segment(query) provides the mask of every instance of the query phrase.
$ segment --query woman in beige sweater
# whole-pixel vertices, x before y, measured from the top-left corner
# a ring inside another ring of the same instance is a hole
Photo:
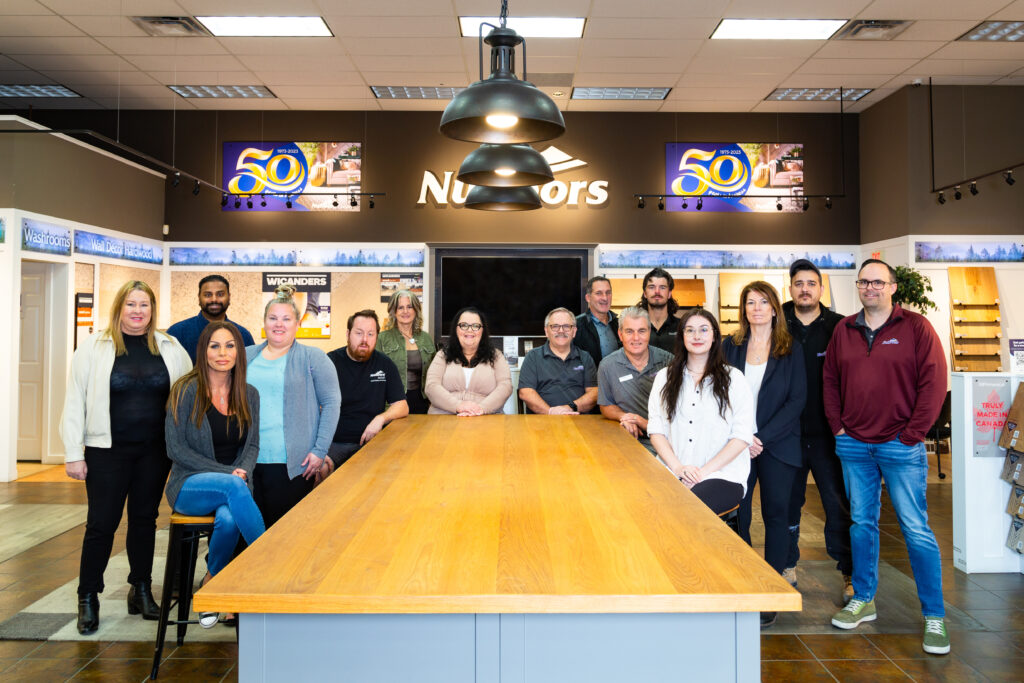
[[[493,347],[482,312],[469,306],[455,314],[453,326],[445,347],[436,354],[427,373],[425,391],[431,404],[428,414],[456,414],[462,416],[474,416],[501,412],[503,405],[512,392],[510,371],[504,356]]]

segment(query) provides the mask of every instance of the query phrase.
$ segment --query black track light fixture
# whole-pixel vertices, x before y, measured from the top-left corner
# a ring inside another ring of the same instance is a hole
[[[782,205],[781,198],[777,198],[776,207],[777,211],[782,211],[783,206]]]
[[[1012,186],[1016,181],[1013,175],[1013,171],[1012,169],[1005,172],[1004,177],[1006,184]]]
[[[658,209],[661,211],[665,210],[664,198],[663,197],[659,197]]]
[[[970,194],[975,197],[979,192],[976,181],[971,181],[969,188]]]
[[[958,184],[954,189],[954,199],[958,201],[962,199],[962,193]]]
[[[235,209],[239,209],[241,205],[241,198],[237,196],[236,196],[234,200],[234,207]]]
[[[192,192],[193,196],[198,196],[199,193],[201,188],[201,184],[199,180],[198,179],[194,181]]]
[[[253,207],[253,201],[251,195],[246,198],[246,204],[248,209],[252,209]]]
[[[221,201],[221,205],[222,207],[226,207],[228,203],[228,197],[227,193],[223,193],[222,196]]]
[[[802,209],[804,212],[808,211],[810,206],[810,202],[809,198],[805,197],[802,204]]]
[[[266,204],[266,199],[265,195],[261,195],[261,207],[266,207],[267,203]]]
[[[702,210],[703,204],[702,197],[698,197],[696,208],[698,211]]]
[[[349,200],[350,207],[354,208],[357,207],[357,202],[356,195],[351,193],[350,198],[350,202]]]
[[[338,198],[337,200],[337,195],[334,195],[333,197],[333,201],[332,203],[333,207],[338,207],[339,205]]]
[[[831,210],[833,205],[831,197],[826,197],[825,200],[825,208],[829,210]]]
[[[181,172],[175,172],[172,177],[172,183],[171,183],[174,188],[178,187],[181,181]]]
[[[292,198],[289,194],[286,199],[286,207],[287,209],[291,209],[293,205]]]
[[[368,208],[372,210],[373,209],[375,208],[374,195],[371,194],[369,197],[368,204]]]
[[[938,194],[937,200],[940,205],[944,205],[947,201],[945,195],[943,191],[940,191]]]
[[[688,203],[687,198],[684,197],[682,200],[682,209],[685,210],[688,208]]]
[[[638,203],[637,205],[638,209],[644,209],[645,207],[645,200],[643,196],[638,197]]]

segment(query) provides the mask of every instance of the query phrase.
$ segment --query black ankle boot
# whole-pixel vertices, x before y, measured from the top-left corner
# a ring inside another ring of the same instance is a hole
[[[77,624],[78,632],[82,635],[88,635],[93,633],[98,629],[99,619],[99,603],[97,593],[88,593],[83,595],[79,595],[78,606],[78,617]]]
[[[143,619],[148,620],[159,620],[160,608],[154,600],[151,590],[151,586],[149,582],[137,582],[132,584],[127,597],[127,608],[130,615],[142,614]]]

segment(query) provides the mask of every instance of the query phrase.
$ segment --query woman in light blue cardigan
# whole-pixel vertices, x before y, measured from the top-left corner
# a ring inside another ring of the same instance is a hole
[[[260,454],[254,469],[253,486],[254,497],[268,529],[312,490],[315,476],[332,441],[340,414],[341,396],[336,370],[324,352],[294,341],[301,316],[293,297],[294,288],[288,285],[280,285],[265,309],[264,324],[267,342],[247,347],[248,382],[260,392]]]

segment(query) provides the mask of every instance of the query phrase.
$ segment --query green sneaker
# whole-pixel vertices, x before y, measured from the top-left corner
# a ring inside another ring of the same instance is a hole
[[[944,623],[944,619],[940,617],[925,617],[925,624],[923,640],[923,648],[925,652],[932,654],[946,654],[950,652],[950,640]]]
[[[844,629],[852,629],[864,622],[875,620],[877,617],[874,600],[868,601],[859,600],[854,598],[850,600],[845,607],[833,616],[831,622],[833,626]]]

